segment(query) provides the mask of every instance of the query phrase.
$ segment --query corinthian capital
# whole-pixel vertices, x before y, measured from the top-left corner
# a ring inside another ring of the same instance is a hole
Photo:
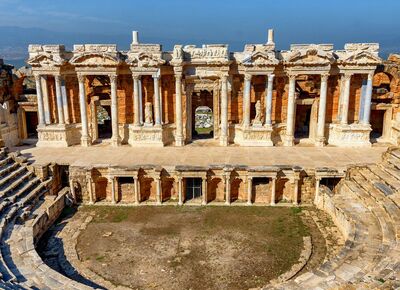
[[[251,81],[252,75],[247,73],[245,73],[244,76],[244,80],[247,81]]]
[[[77,75],[78,81],[79,83],[83,83],[85,80],[85,75],[79,74]]]
[[[328,79],[330,74],[327,72],[326,73],[322,73],[321,76],[321,81],[326,82]]]
[[[374,75],[374,71],[373,71],[369,73],[368,74],[368,80],[373,80]]]
[[[115,83],[117,80],[117,75],[115,74],[111,74],[109,75],[110,81],[110,82]]]
[[[41,75],[38,73],[34,73],[35,82],[36,81],[40,81]]]

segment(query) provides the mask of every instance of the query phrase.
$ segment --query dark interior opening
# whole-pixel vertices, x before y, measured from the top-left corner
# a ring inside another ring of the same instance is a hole
[[[37,128],[38,124],[38,119],[37,112],[25,112],[26,119],[26,123],[27,131],[28,138],[38,138]]]
[[[308,138],[309,136],[310,127],[311,109],[312,105],[297,105],[296,111],[295,132],[295,138]]]
[[[384,110],[371,110],[371,113],[370,120],[372,130],[371,133],[371,138],[374,139],[380,138],[382,136],[383,132],[384,115],[386,111]]]
[[[320,182],[320,184],[325,186],[329,188],[332,192],[333,191],[342,178],[338,177],[331,177],[327,178],[322,178]]]
[[[201,197],[202,193],[202,179],[200,178],[186,178],[186,190],[185,199],[186,201],[194,199]]]

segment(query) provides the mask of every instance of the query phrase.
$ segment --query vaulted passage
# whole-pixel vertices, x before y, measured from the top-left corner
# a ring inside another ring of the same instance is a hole
[[[214,127],[213,104],[213,96],[212,92],[204,90],[199,92],[192,95],[192,140],[201,139],[206,139],[214,137]]]

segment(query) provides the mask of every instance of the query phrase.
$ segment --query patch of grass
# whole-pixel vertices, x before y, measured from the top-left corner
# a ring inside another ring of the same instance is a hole
[[[300,207],[292,207],[291,209],[293,214],[298,214],[302,212],[302,208]]]
[[[111,221],[115,223],[118,223],[123,221],[127,219],[128,217],[128,212],[124,211],[120,211],[120,212],[115,213],[112,217]]]
[[[105,258],[105,256],[100,255],[95,257],[96,261],[102,262]]]

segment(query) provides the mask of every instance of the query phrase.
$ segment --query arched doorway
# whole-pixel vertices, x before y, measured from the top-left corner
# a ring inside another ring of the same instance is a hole
[[[214,123],[213,100],[213,93],[206,90],[200,90],[202,91],[193,93],[192,98],[192,140],[201,139],[212,139],[214,136]]]

